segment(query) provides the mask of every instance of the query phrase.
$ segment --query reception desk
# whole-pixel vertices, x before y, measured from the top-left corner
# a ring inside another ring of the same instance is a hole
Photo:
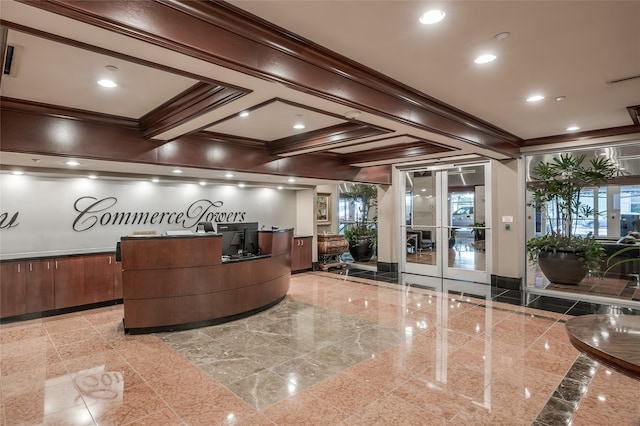
[[[213,234],[204,234],[152,237],[121,237],[122,276],[125,331],[131,333],[184,328],[219,322],[264,309],[277,303],[285,297],[290,285],[293,230],[260,231],[257,236],[261,255],[222,262],[222,236]]]

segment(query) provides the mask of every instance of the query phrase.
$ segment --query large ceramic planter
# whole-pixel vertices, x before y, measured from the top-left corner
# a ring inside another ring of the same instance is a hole
[[[568,252],[556,251],[555,253],[550,251],[540,251],[538,258],[538,263],[542,272],[549,281],[553,283],[569,285],[578,285],[585,277],[588,271],[584,268],[584,264],[574,252]]]
[[[349,239],[349,252],[355,261],[365,262],[369,261],[372,257],[374,253],[374,240],[370,237],[361,237],[357,239]]]

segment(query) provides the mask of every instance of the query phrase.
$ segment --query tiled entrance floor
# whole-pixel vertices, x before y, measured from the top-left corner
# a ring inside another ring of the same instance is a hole
[[[563,327],[568,315],[513,304],[417,289],[358,277],[319,272],[293,275],[288,297],[279,304],[256,315],[225,324],[184,331],[146,335],[123,335],[122,305],[0,326],[0,363],[2,394],[0,401],[4,425],[54,424],[59,425],[208,425],[227,424],[250,425],[560,425],[638,425],[640,421],[640,383],[585,358],[570,345]]]

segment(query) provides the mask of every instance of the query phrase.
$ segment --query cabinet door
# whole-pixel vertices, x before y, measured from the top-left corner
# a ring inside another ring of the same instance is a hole
[[[4,318],[24,314],[26,313],[26,293],[25,266],[25,262],[8,262],[0,264],[0,273],[1,277],[0,284],[0,317]]]
[[[308,269],[312,268],[312,244],[313,240],[312,237],[301,238],[302,241],[300,254],[301,258],[300,257],[300,262],[302,269]]]
[[[113,262],[113,272],[114,284],[113,299],[123,299],[122,273],[122,262]]]
[[[35,260],[26,262],[26,313],[41,312],[54,309],[54,259],[46,259],[44,260]]]
[[[115,257],[112,255],[91,255],[84,258],[84,268],[85,275],[84,280],[85,300],[85,304],[114,300],[114,269]]]
[[[54,260],[54,307],[57,309],[86,304],[85,290],[84,287],[85,276],[84,269],[84,261],[83,257],[71,257],[67,258],[59,258]]]
[[[295,238],[293,242],[292,253],[292,261],[291,270],[294,271],[309,269],[312,267],[312,237],[301,237],[299,238]]]

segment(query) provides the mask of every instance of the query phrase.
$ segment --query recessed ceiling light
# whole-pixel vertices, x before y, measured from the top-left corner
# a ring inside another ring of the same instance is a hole
[[[108,88],[113,88],[117,87],[117,83],[114,82],[114,81],[107,79],[100,79],[102,80],[98,80],[97,83],[98,84],[103,87]]]
[[[245,184],[244,183],[240,183],[238,186],[241,188],[244,188],[245,186]]]
[[[558,96],[554,99],[557,101],[562,101],[566,99],[566,96]]]
[[[206,184],[206,182],[204,181],[200,181],[199,184],[201,186],[205,186]]]
[[[172,170],[172,173],[176,174],[180,174],[184,172],[183,171],[179,169],[176,169]]]
[[[485,54],[476,58],[474,61],[477,64],[483,64],[488,63],[493,61],[497,58],[495,55],[491,54]]]
[[[356,119],[360,117],[362,113],[361,111],[355,110],[350,110],[345,113],[345,118],[350,119]]]
[[[224,177],[229,178],[231,178],[235,176],[231,173],[226,173],[224,176]]]
[[[249,116],[249,112],[247,111],[244,111],[240,112],[239,116],[241,117],[245,117]]]
[[[24,173],[24,172],[19,170],[16,170],[12,171],[12,174],[15,175],[23,175]]]
[[[95,175],[89,175],[88,178],[91,179],[96,179],[99,178]]]
[[[153,178],[150,180],[154,183],[158,183],[159,181],[159,179],[157,178]]]
[[[437,23],[441,21],[446,15],[445,11],[439,10],[430,10],[423,14],[419,19],[420,23],[428,25]]]
[[[296,181],[296,179],[294,178],[289,178],[288,181],[290,183],[292,183]]]
[[[510,35],[510,33],[508,32],[502,32],[497,34],[493,37],[497,40],[503,40],[509,37]]]
[[[576,131],[580,129],[580,127],[576,126],[571,126],[566,128],[567,131]]]
[[[537,102],[545,99],[545,97],[541,95],[532,95],[525,100],[528,102]]]
[[[293,124],[293,128],[298,130],[306,128],[302,120],[302,116],[300,115],[295,115],[294,118]]]
[[[66,161],[65,164],[69,166],[76,166],[80,165],[80,163],[74,160],[68,160],[70,161]]]
[[[278,190],[282,190],[284,188],[282,186],[278,186],[277,188]]]

